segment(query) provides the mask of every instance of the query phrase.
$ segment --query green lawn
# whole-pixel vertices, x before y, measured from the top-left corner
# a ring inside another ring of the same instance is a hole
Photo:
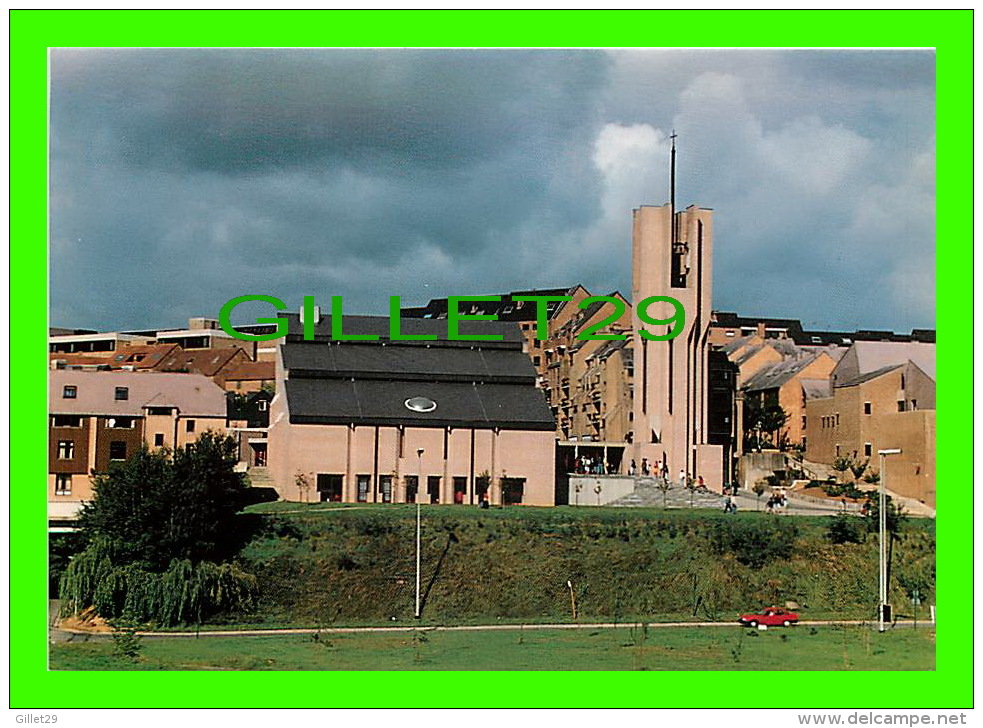
[[[57,670],[815,670],[933,670],[935,666],[935,630],[902,628],[880,634],[867,627],[800,627],[759,632],[734,626],[701,628],[631,628],[568,630],[529,629],[485,632],[429,632],[323,634],[316,640],[310,635],[256,637],[144,638],[138,661],[116,656],[112,640],[54,644],[51,649],[50,668]]]

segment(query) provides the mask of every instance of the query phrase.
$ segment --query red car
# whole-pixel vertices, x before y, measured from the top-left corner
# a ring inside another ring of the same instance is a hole
[[[799,618],[798,614],[787,610],[776,608],[768,608],[759,613],[746,614],[739,617],[739,622],[743,625],[754,627],[759,625],[772,626],[789,626],[798,622]]]

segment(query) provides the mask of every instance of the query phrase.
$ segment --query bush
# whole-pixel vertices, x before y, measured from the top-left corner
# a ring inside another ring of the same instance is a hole
[[[791,556],[798,529],[795,525],[783,520],[764,523],[753,521],[727,521],[715,521],[710,538],[711,547],[718,554],[732,554],[741,563],[753,569],[760,569],[769,562],[782,559],[787,559]]]
[[[864,520],[849,516],[845,514],[841,514],[833,517],[827,528],[827,538],[834,544],[855,543],[859,544],[864,542],[866,538],[867,528]]]

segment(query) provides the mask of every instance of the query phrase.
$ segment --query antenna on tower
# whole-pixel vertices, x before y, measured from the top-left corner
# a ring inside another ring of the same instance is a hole
[[[677,135],[673,129],[670,136],[671,142],[670,178],[670,201],[671,213],[674,214],[675,210],[675,180],[676,158],[676,141]]]

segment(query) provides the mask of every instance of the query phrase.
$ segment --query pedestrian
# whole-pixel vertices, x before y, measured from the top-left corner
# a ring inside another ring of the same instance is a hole
[[[681,468],[678,475],[679,483],[680,488],[685,488],[687,483],[686,482],[686,473],[685,469]]]
[[[698,489],[702,491],[706,489],[704,479],[702,476],[698,476],[697,485]]]
[[[724,513],[726,514],[731,512],[731,508],[732,504],[731,498],[728,496],[726,499],[724,509]]]
[[[637,468],[636,463],[634,459],[632,459],[629,467],[628,474],[632,476],[636,475],[637,471]]]
[[[649,466],[647,458],[642,458],[641,471],[642,476],[648,476],[650,473]]]

